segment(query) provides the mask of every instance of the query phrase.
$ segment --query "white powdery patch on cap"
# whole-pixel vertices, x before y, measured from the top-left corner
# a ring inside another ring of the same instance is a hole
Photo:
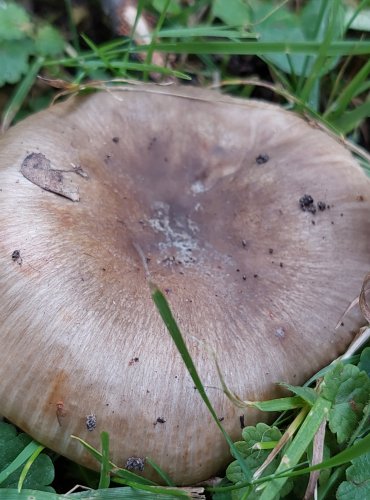
[[[185,264],[189,264],[194,263],[195,259],[191,254],[194,250],[199,250],[199,245],[195,235],[199,232],[199,228],[195,222],[188,217],[181,220],[170,215],[171,208],[169,204],[162,202],[156,202],[153,204],[154,216],[148,220],[151,227],[157,232],[163,234],[165,240],[158,244],[160,252],[168,252],[170,249],[176,252],[175,258]]]

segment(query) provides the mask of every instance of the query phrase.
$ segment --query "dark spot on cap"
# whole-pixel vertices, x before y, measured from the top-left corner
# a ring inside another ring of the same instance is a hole
[[[299,204],[302,211],[306,211],[311,213],[314,214],[316,213],[316,206],[315,206],[313,197],[311,195],[305,194],[299,200]]]
[[[324,211],[326,208],[326,203],[322,201],[318,201],[317,206],[320,211]]]
[[[18,261],[19,258],[20,260],[20,250],[14,250],[11,255],[12,260],[14,261]]]
[[[259,154],[255,159],[257,164],[260,165],[267,163],[269,160],[270,159],[268,154]]]
[[[119,137],[114,137],[113,136],[112,141],[117,144],[119,141]]]

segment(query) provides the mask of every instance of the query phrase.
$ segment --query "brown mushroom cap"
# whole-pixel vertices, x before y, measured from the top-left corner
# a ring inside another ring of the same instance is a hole
[[[282,381],[298,384],[344,351],[359,323],[355,319],[344,319],[344,326],[335,331],[336,323],[350,301],[357,295],[369,264],[370,183],[348,152],[337,142],[292,113],[267,103],[234,99],[197,89],[142,86],[119,91],[74,98],[30,117],[14,127],[0,141],[0,231],[1,295],[0,412],[43,444],[89,467],[97,465],[71,434],[77,435],[99,448],[99,433],[103,430],[110,432],[112,461],[123,467],[129,457],[152,457],[178,483],[194,483],[215,474],[228,460],[227,445],[209,416],[150,297],[138,248],[144,253],[153,280],[165,291],[211,400],[227,431],[236,439],[240,433],[240,411],[223,395],[210,350],[216,351],[227,385],[244,399],[259,400],[280,394],[274,383]],[[86,415],[96,414],[96,427],[89,433],[86,424]],[[247,426],[262,416],[249,409],[244,419]],[[313,196],[312,204],[299,202],[303,195]],[[331,206],[319,211],[319,200]]]

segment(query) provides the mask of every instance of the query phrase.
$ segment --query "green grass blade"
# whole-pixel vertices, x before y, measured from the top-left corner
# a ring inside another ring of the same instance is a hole
[[[345,464],[366,453],[370,452],[370,434],[362,439],[357,441],[354,445],[346,449],[332,457],[316,465],[304,468],[297,471],[291,471],[281,474],[280,477],[296,477],[307,474],[313,471],[328,469],[341,466]],[[263,480],[268,478],[266,476]]]
[[[26,76],[18,86],[14,94],[9,101],[3,115],[1,128],[1,132],[5,132],[9,127],[13,120],[17,112],[18,112],[27,96],[36,79],[37,75],[39,72],[44,62],[44,57],[38,57],[31,65],[28,71]]]
[[[309,41],[301,42],[283,42],[279,41],[257,42],[207,41],[195,41],[191,42],[156,43],[155,51],[178,54],[212,54],[261,55],[271,53],[275,53],[316,54],[320,53],[322,42],[313,42]],[[340,41],[332,42],[326,51],[326,56],[365,55],[370,54],[370,41],[346,40]],[[150,45],[141,45],[132,49],[133,52],[148,52]]]
[[[338,11],[340,0],[332,0],[330,6],[329,23],[317,57],[299,95],[300,99],[306,102],[310,102],[312,105],[312,93],[316,85],[318,88],[317,82],[319,81],[321,72],[326,62],[328,49],[332,43],[334,35],[335,17]],[[316,111],[317,107],[315,107]]]
[[[189,494],[177,488],[172,489],[167,487],[157,486],[152,486],[132,481],[126,481],[124,484],[138,490],[143,491],[149,492],[157,498],[157,495],[164,494],[172,497],[189,498]]]
[[[155,284],[150,283],[151,295],[160,315],[168,330],[196,387],[213,418],[216,424],[224,436],[232,452],[233,456],[237,459],[242,470],[247,476],[249,472],[242,456],[238,451],[230,437],[225,430],[220,422],[203,386],[191,357],[176,321],[173,316],[167,301],[163,294]]]
[[[156,483],[152,481],[141,476],[139,476],[127,470],[119,468],[114,464],[110,461],[111,473],[120,478],[119,482],[116,477],[111,477],[112,481],[118,482],[121,484],[125,484],[130,481],[150,485],[156,485]],[[101,464],[103,460],[102,455],[99,451],[80,438],[72,435],[71,437],[76,440],[80,442],[89,453]]]
[[[345,111],[348,107],[352,100],[358,93],[360,91],[362,91],[362,87],[364,83],[368,77],[370,73],[370,60],[365,63],[365,64],[354,76],[343,90],[339,95],[331,107],[332,111],[328,110],[324,115],[330,121],[338,117],[342,116]]]
[[[166,0],[159,18],[155,27],[152,33],[150,44],[147,53],[145,61],[146,64],[151,64],[152,60],[152,58],[155,48],[157,35],[161,28],[163,24],[166,17],[167,11],[169,7],[171,0]],[[149,76],[147,72],[144,76],[145,77]]]
[[[191,77],[182,72],[153,64],[149,64],[137,62],[133,62],[122,60],[110,60],[109,64],[112,71],[115,73],[115,70],[121,70],[145,72],[151,72],[160,73],[166,75],[174,76],[181,79],[190,80]],[[83,62],[77,58],[71,58],[62,62],[65,67],[75,67],[80,68],[82,64],[85,71],[105,68],[106,64],[99,59],[91,60],[86,60]],[[59,65],[61,61],[50,61],[45,63],[45,66],[52,66]]]
[[[109,434],[103,431],[101,434],[102,459],[101,463],[100,472],[100,477],[98,489],[109,488],[110,480],[110,473],[111,467],[109,459]]]
[[[308,447],[315,435],[323,420],[327,418],[331,406],[331,402],[321,397],[319,397],[313,406],[302,424],[295,437],[285,452],[277,469],[274,476],[296,465]],[[260,500],[275,500],[288,478],[289,477],[279,477],[268,482],[264,488],[261,495]]]
[[[104,63],[104,67],[112,72],[113,70],[109,59],[103,51],[86,35],[85,34],[81,34],[82,38],[95,55]],[[79,64],[81,65],[81,60],[79,60]]]
[[[73,19],[73,15],[72,0],[64,0],[66,8],[68,18],[68,22],[70,33],[72,37],[72,42],[74,49],[78,52],[80,49],[79,38],[77,29]]]
[[[67,495],[40,491],[28,489],[22,490],[19,494],[16,489],[0,489],[0,498],[4,500],[88,500],[118,500],[122,499],[133,500],[141,500],[144,498],[149,500],[153,499],[164,500],[172,500],[175,495],[162,488],[156,492],[139,490],[129,487],[119,487],[107,489],[96,490],[73,493]],[[185,498],[193,498],[187,493],[176,490],[181,492],[181,494],[176,493],[176,497]]]
[[[175,484],[162,468],[152,459],[150,457],[146,457],[145,461],[158,473],[163,480],[167,486],[175,487],[176,485]]]
[[[359,126],[362,121],[370,116],[370,100],[359,105],[352,110],[343,113],[338,119],[331,121],[334,126],[344,134],[348,134],[358,126]]]
[[[26,462],[40,446],[36,441],[31,441],[22,451],[4,470],[0,472],[0,484],[6,480],[9,476]]]
[[[270,412],[283,411],[301,408],[306,404],[302,397],[297,396],[282,398],[266,401],[252,402],[248,402],[248,406],[253,407],[265,412]]]
[[[114,468],[114,466],[111,470],[112,475],[111,477],[111,481],[120,484],[124,484],[126,485],[134,483],[137,484],[142,484],[150,486],[157,486],[157,483],[146,478],[141,476],[136,475],[136,474],[125,469],[119,468]]]
[[[102,454],[97,450],[86,442],[77,436],[71,435],[71,439],[75,439],[80,442],[89,453],[100,463],[102,462]]]
[[[34,451],[25,464],[19,478],[18,485],[18,491],[19,493],[22,489],[23,484],[26,477],[30,468],[36,459],[45,447],[41,445],[39,445],[37,449]]]
[[[163,38],[209,37],[227,38],[234,39],[239,39],[249,38],[256,39],[258,38],[258,34],[235,29],[231,29],[227,26],[218,26],[199,25],[192,27],[176,28],[160,30],[157,34],[158,37]]]
[[[326,10],[328,6],[325,0],[320,2],[320,9],[318,13],[314,35],[314,39],[319,42],[320,31],[321,25],[325,22],[324,18],[325,16]],[[307,75],[307,69],[312,57],[307,56],[304,61],[303,66],[303,70],[301,75],[299,81],[297,89],[301,89],[304,84],[305,78]]]

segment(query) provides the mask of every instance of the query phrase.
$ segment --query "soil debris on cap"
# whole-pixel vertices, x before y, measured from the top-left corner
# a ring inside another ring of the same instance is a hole
[[[22,260],[20,252],[20,250],[14,250],[11,255],[12,260],[20,265],[22,264]]]
[[[68,183],[63,174],[63,171],[54,169],[51,166],[51,162],[46,156],[41,153],[30,153],[23,161],[21,168],[21,172],[24,177],[34,184],[47,191],[55,193],[67,198],[77,203],[80,199],[78,186],[77,186],[72,183]]]
[[[327,207],[325,202],[321,201],[318,201],[317,206],[320,211],[322,211],[326,210]]]
[[[306,211],[311,213],[314,214],[316,213],[316,206],[315,206],[313,197],[311,195],[305,194],[299,200],[299,204],[302,211]]]
[[[260,165],[267,163],[269,160],[270,159],[268,154],[259,154],[255,159],[257,164]]]
[[[139,357],[136,357],[132,358],[129,362],[129,366],[132,366],[133,364],[138,362],[139,361]]]
[[[153,424],[156,425],[157,423],[164,424],[166,421],[167,420],[163,417],[159,417],[155,420],[157,421]]]
[[[86,428],[89,432],[93,431],[96,427],[97,421],[96,416],[95,414],[91,414],[86,416]]]
[[[136,457],[129,457],[126,462],[125,469],[131,471],[144,472],[145,460],[144,458]]]
[[[119,144],[119,137],[115,136],[117,137],[113,137],[112,140],[113,142],[117,144],[118,142]]]

